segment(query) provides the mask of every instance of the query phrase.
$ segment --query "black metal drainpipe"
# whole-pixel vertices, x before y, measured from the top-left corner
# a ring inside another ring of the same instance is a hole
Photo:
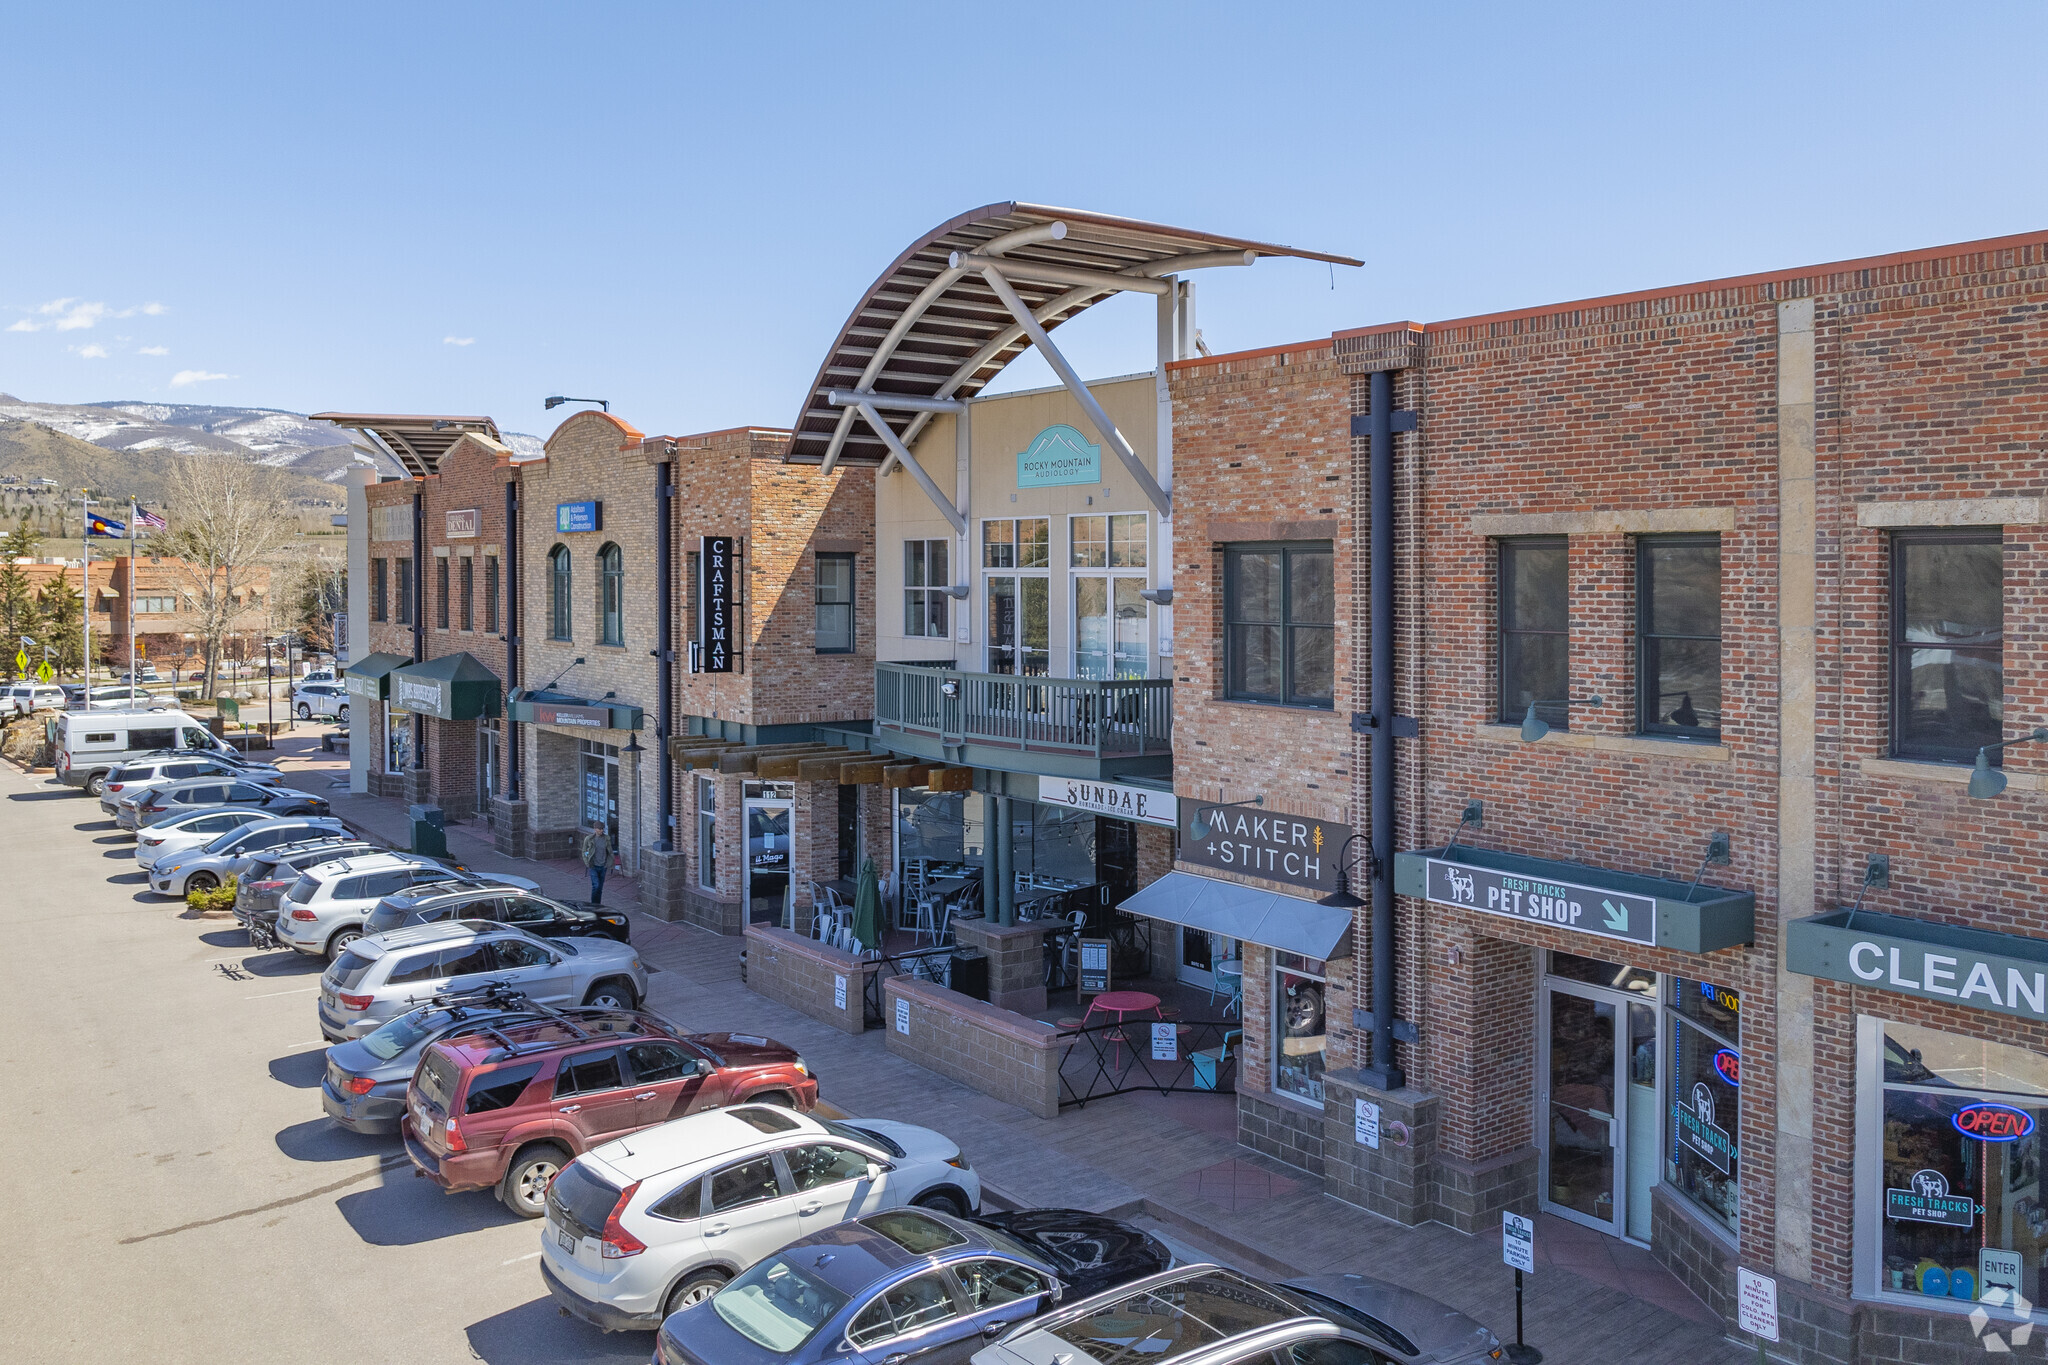
[[[517,481],[508,480],[505,485],[505,540],[502,613],[506,647],[506,688],[508,695],[519,683],[520,616],[518,605],[518,525],[520,505]],[[512,800],[519,800],[520,778],[520,748],[516,726],[509,718],[509,705],[503,728],[506,750],[506,796]]]
[[[423,491],[416,491],[414,496],[413,567],[414,588],[413,651],[415,662],[426,662],[426,607],[425,534],[423,510]],[[414,761],[412,767],[416,770],[424,767],[425,715],[416,712],[413,716]]]
[[[1373,1027],[1373,1063],[1363,1072],[1382,1091],[1402,1088],[1406,1078],[1394,1059],[1395,926],[1393,881],[1394,807],[1396,784],[1394,704],[1395,635],[1394,630],[1394,503],[1392,371],[1378,370],[1370,375],[1369,489],[1370,493],[1370,701],[1372,720],[1370,764],[1370,831],[1372,864],[1371,971]]]
[[[674,692],[673,549],[672,507],[674,493],[672,461],[665,459],[657,464],[656,492],[657,610],[657,729],[659,792],[659,824],[656,851],[672,852],[675,817],[673,760],[669,741],[674,727]]]

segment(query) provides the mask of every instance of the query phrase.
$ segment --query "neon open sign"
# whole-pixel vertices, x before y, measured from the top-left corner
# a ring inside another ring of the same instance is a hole
[[[2025,1111],[2001,1104],[1980,1102],[1963,1107],[1952,1118],[1952,1124],[1960,1133],[1983,1141],[2010,1142],[2025,1138],[2035,1130],[2034,1117]]]
[[[1716,1052],[1712,1059],[1713,1066],[1719,1076],[1730,1086],[1740,1088],[1739,1076],[1740,1064],[1739,1054],[1731,1050],[1723,1049]]]

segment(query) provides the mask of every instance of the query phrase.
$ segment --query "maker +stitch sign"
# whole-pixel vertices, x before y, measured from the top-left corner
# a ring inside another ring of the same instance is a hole
[[[1020,489],[1101,483],[1101,446],[1087,441],[1079,430],[1064,424],[1056,424],[1041,431],[1017,457],[1017,485]]]
[[[1183,824],[1178,856],[1181,861],[1325,891],[1338,890],[1339,855],[1353,831],[1348,826],[1308,818],[1189,802],[1190,819]],[[1192,831],[1192,814],[1207,811],[1211,826],[1207,836],[1197,840]]]
[[[1425,898],[1431,902],[1643,944],[1656,943],[1657,902],[1651,897],[1506,873],[1482,867],[1432,858],[1426,860]]]

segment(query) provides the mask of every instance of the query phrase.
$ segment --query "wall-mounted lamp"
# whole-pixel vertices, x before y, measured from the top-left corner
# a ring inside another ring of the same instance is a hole
[[[1145,601],[1161,606],[1171,606],[1174,595],[1174,589],[1170,586],[1141,589],[1138,595]]]
[[[2007,785],[2007,778],[2001,770],[1990,765],[1989,756],[1992,750],[2000,750],[2010,745],[2027,742],[2048,741],[2048,727],[2040,727],[2027,734],[1979,748],[1975,765],[1967,786],[1967,794],[1971,799],[1985,800],[1994,798],[2003,793]]]
[[[942,680],[940,690],[942,695],[949,698],[956,698],[960,693],[960,681],[955,678],[947,678]]]
[[[1346,862],[1344,855],[1351,843],[1365,837],[1359,833],[1352,833],[1340,847],[1337,857],[1339,885],[1338,890],[1320,899],[1316,903],[1322,907],[1350,910],[1358,909],[1367,903],[1351,893],[1349,886],[1349,874],[1352,864]],[[1369,877],[1378,873],[1379,857],[1369,843],[1362,861],[1369,863]]]
[[[1714,831],[1710,835],[1707,847],[1693,881],[1689,887],[1686,899],[1688,902],[1700,884],[1708,864],[1725,865],[1730,863],[1732,858],[1732,846],[1731,835],[1726,831]]]
[[[972,591],[972,584],[963,583],[947,586],[944,590],[949,596],[957,600],[963,600],[969,597]]]
[[[1860,908],[1869,889],[1889,889],[1890,858],[1888,854],[1875,853],[1868,855],[1862,883],[1856,901],[1851,905],[1844,927],[1853,926],[1853,918]]]
[[[550,396],[545,401],[544,406],[548,411],[567,403],[598,403],[606,413],[610,412],[608,400],[588,398],[579,398],[560,396]]]
[[[1447,842],[1444,852],[1448,854],[1468,824],[1483,828],[1483,802],[1475,799],[1469,800],[1461,814],[1460,822],[1451,840]]]
[[[1520,729],[1520,737],[1524,742],[1533,743],[1543,739],[1552,728],[1538,716],[1536,709],[1538,705],[1562,705],[1568,707],[1573,705],[1604,706],[1604,699],[1596,695],[1585,699],[1532,702],[1528,708]]]
[[[1246,805],[1263,806],[1264,800],[1263,794],[1246,799],[1232,802],[1217,803],[1200,807],[1190,821],[1189,834],[1196,840],[1206,839],[1215,827],[1215,823],[1211,818],[1212,812],[1228,808]]]

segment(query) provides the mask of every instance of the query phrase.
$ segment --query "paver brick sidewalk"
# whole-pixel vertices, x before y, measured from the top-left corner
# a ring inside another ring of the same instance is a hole
[[[739,980],[741,941],[640,915],[633,881],[614,876],[606,900],[632,912],[633,942],[653,969],[648,1006],[692,1030],[761,1032],[798,1048],[818,1075],[824,1099],[844,1113],[931,1125],[956,1139],[1002,1202],[1113,1211],[1158,1223],[1225,1260],[1271,1275],[1356,1272],[1394,1281],[1449,1303],[1513,1339],[1513,1275],[1500,1261],[1500,1237],[1468,1238],[1442,1226],[1402,1227],[1323,1195],[1312,1178],[1237,1145],[1229,1104],[1216,1096],[1126,1094],[1047,1121],[936,1075],[887,1051],[881,1031],[851,1036],[750,992]],[[1538,1229],[1539,1270],[1527,1280],[1526,1335],[1556,1365],[1746,1365],[1755,1353],[1727,1339],[1704,1308],[1644,1252],[1546,1217]],[[328,797],[340,818],[382,839],[402,845],[408,832],[402,804],[327,788],[347,767],[319,751],[317,736],[279,741],[296,785]],[[449,828],[449,851],[478,872],[509,872],[534,879],[548,895],[580,900],[588,893],[583,868],[574,860],[536,862],[499,855],[480,824]]]

